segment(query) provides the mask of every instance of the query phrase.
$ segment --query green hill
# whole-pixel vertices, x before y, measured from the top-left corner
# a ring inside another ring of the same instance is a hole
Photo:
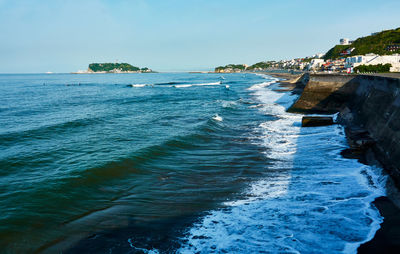
[[[247,68],[247,70],[263,69],[267,69],[267,68],[271,67],[272,63],[273,62],[259,62],[257,63],[252,65]]]
[[[247,66],[242,64],[228,64],[230,65],[216,67],[215,70],[215,72],[229,72],[238,71],[242,71],[246,70]]]
[[[328,51],[324,57],[325,60],[330,59],[336,59],[341,57],[340,53],[345,50],[349,49],[354,48],[354,49],[349,56],[360,55],[364,55],[369,53],[373,53],[381,55],[387,55],[396,53],[400,53],[400,49],[393,51],[388,51],[387,48],[390,45],[400,45],[400,28],[395,29],[383,31],[374,35],[359,38],[350,45],[337,45]]]

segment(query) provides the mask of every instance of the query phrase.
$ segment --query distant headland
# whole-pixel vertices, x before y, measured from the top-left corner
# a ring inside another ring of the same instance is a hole
[[[83,74],[102,73],[150,73],[154,72],[154,71],[146,67],[142,68],[137,67],[127,63],[90,63],[87,70],[80,70],[76,72],[72,72],[75,74]]]

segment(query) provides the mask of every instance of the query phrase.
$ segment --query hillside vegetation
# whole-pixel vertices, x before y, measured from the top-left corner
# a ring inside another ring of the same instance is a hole
[[[94,72],[111,72],[115,70],[123,71],[124,72],[131,71],[136,72],[141,71],[145,71],[149,70],[148,68],[144,68],[140,69],[139,67],[133,66],[127,63],[91,63],[93,64],[89,64],[89,70],[93,71]]]
[[[390,64],[380,64],[376,65],[361,65],[354,68],[354,71],[357,73],[385,73],[390,72],[390,68],[393,66]]]
[[[247,69],[246,65],[242,64],[229,64],[225,66],[220,66],[215,68],[215,72],[232,71],[243,71]]]
[[[325,60],[330,59],[336,59],[341,57],[340,53],[345,50],[355,48],[351,53],[350,56],[359,55],[364,55],[369,53],[373,53],[381,55],[388,55],[396,53],[400,53],[400,49],[396,51],[392,52],[386,50],[386,47],[390,45],[400,45],[400,28],[395,29],[383,31],[375,35],[368,36],[359,38],[350,45],[337,45],[328,51],[324,57]]]
[[[254,64],[248,67],[247,70],[265,69],[266,69],[272,66],[271,62],[261,62]]]

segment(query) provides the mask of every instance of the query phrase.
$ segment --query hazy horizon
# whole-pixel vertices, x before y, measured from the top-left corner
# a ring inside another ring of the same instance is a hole
[[[42,1],[24,0],[18,1],[0,0],[0,32],[2,36],[0,43],[0,73],[42,73],[46,72],[65,73],[87,69],[89,63],[98,62],[126,62],[139,67],[148,67],[159,72],[182,71],[208,71],[217,66],[232,63],[252,64],[260,61],[288,59],[308,56],[318,53],[324,53],[337,43],[341,37],[353,39],[378,31],[400,27],[400,2],[392,0],[383,2],[373,1],[354,1],[350,2],[341,0],[335,2],[307,1],[283,1],[277,2],[256,0],[249,3],[238,1],[170,1],[122,0],[118,1],[100,0],[76,1],[46,0]]]

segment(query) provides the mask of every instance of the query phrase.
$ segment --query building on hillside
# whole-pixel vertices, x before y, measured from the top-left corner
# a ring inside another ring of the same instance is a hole
[[[379,56],[378,55],[372,54],[368,54],[366,55],[360,55],[349,57],[346,58],[346,67],[350,68],[351,67],[357,67],[357,66],[366,64],[371,61],[375,58]]]
[[[305,67],[305,69],[310,70],[319,70],[325,62],[323,59],[312,59],[310,63]]]
[[[392,72],[400,72],[400,54],[389,55],[379,56],[381,55],[371,54],[366,54],[368,55],[363,55],[350,57],[346,58],[346,62],[345,67],[348,68],[354,68],[361,65],[370,65],[387,64],[391,64],[392,66],[390,70]]]
[[[322,65],[321,68],[322,71],[331,71],[331,67],[333,64],[329,61],[328,61]]]
[[[328,60],[321,66],[321,70],[324,71],[345,72],[343,71],[347,70],[345,68],[345,59],[343,58],[339,58],[341,59],[332,60]]]
[[[344,38],[340,39],[340,45],[350,45],[350,40],[347,38]]]
[[[386,51],[393,52],[399,50],[400,50],[400,45],[390,45],[386,47]]]
[[[321,58],[325,55],[321,53],[318,53],[310,57],[313,58]]]
[[[356,48],[350,48],[348,49],[347,49],[341,52],[340,55],[343,56],[347,56],[351,54],[354,50]]]

